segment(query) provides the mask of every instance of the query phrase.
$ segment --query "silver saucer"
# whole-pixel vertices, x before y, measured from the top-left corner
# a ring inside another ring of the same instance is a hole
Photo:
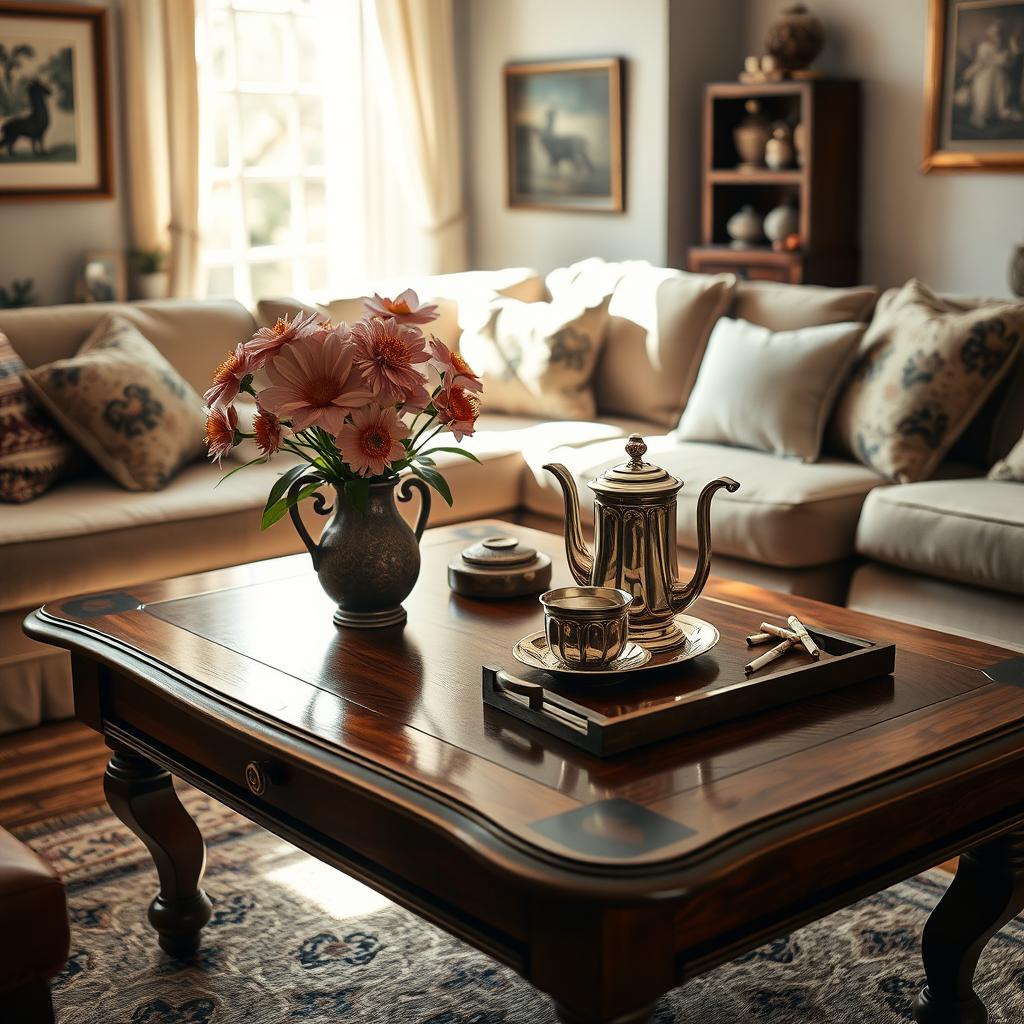
[[[532,633],[517,642],[512,651],[514,657],[522,664],[564,677],[597,676],[609,676],[668,667],[688,661],[706,653],[716,646],[721,637],[717,628],[707,621],[681,613],[673,618],[687,639],[684,644],[672,650],[651,652],[629,640],[618,658],[603,669],[587,670],[571,670],[555,659],[548,649],[543,631]],[[646,656],[639,658],[634,648]]]
[[[550,651],[544,631],[542,630],[530,634],[517,642],[512,649],[513,656],[521,663],[529,667],[542,670],[558,676],[609,676],[637,670],[651,660],[651,653],[632,641],[627,641],[619,655],[605,666],[590,669],[584,668],[575,669],[567,667]]]

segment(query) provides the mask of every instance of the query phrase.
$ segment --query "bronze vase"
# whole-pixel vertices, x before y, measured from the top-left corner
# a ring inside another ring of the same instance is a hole
[[[335,501],[330,509],[319,492],[313,495],[315,512],[330,515],[317,543],[313,541],[300,516],[297,503],[291,506],[290,513],[295,528],[310,554],[322,588],[337,605],[333,620],[336,625],[360,628],[376,628],[402,624],[408,616],[401,603],[414,588],[420,569],[419,541],[431,510],[429,487],[420,478],[409,476],[369,483],[368,507],[365,512],[354,507],[339,488],[335,487]],[[419,492],[422,504],[414,531],[399,513],[395,500],[408,502],[414,490]],[[308,478],[301,477],[291,485],[290,492],[296,493],[309,483]]]

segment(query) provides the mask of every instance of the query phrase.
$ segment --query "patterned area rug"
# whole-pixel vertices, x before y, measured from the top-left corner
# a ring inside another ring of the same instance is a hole
[[[515,974],[351,880],[302,853],[195,790],[183,789],[183,800],[200,825],[210,850],[205,886],[214,902],[214,914],[196,962],[178,962],[162,954],[144,916],[156,887],[155,871],[142,844],[105,809],[20,831],[21,836],[53,863],[68,883],[72,924],[72,952],[68,967],[53,987],[60,1024],[284,1024],[289,1021],[316,1024],[547,1024],[556,1020],[549,1001]],[[797,1024],[887,1024],[912,1020],[912,1000],[924,981],[918,952],[921,929],[950,876],[935,871],[894,887],[722,967],[663,998],[655,1024]],[[1024,1020],[1024,919],[1017,919],[989,944],[979,972],[979,991],[991,1010],[993,1024]]]

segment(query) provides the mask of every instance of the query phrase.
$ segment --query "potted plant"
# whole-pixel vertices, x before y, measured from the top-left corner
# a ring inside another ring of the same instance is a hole
[[[167,297],[169,281],[166,269],[166,253],[158,248],[153,250],[137,250],[132,252],[132,261],[135,274],[135,287],[138,297],[142,299],[161,299]]]

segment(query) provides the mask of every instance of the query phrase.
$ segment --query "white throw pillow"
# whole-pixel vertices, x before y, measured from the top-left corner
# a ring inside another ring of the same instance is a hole
[[[1005,458],[997,462],[990,470],[988,474],[988,479],[1024,482],[1024,435]]]
[[[813,462],[818,458],[826,423],[864,330],[864,324],[841,323],[777,332],[745,321],[722,317],[713,330],[691,394],[676,431],[680,440],[719,443],[746,447]]]
[[[570,297],[550,302],[526,302],[494,296],[489,303],[465,304],[460,310],[461,333],[460,353],[483,379],[482,405],[484,411],[535,415],[563,419],[593,419],[597,409],[590,383],[608,323],[607,298],[592,308]]]

